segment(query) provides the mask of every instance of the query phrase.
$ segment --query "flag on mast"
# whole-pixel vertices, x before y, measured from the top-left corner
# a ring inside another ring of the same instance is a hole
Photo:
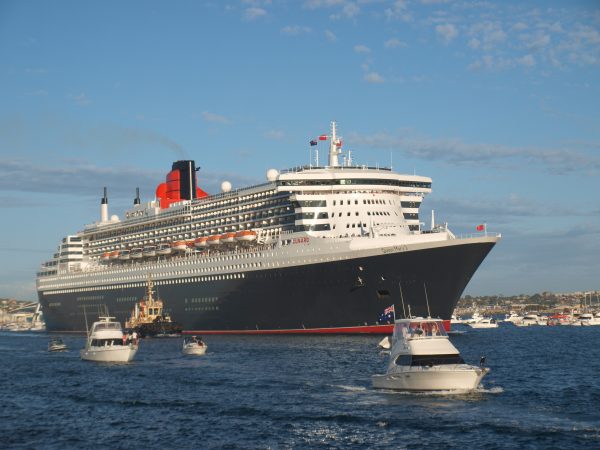
[[[486,231],[486,224],[479,224],[478,226],[477,224],[476,230],[479,231]]]
[[[319,136],[319,140],[324,141],[328,139],[328,136],[324,134],[325,135],[321,135]]]

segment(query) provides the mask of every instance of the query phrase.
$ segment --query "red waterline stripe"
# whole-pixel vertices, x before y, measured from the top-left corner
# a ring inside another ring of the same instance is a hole
[[[342,327],[320,328],[283,329],[233,330],[185,330],[182,334],[222,335],[287,335],[294,334],[298,335],[311,334],[383,334],[389,335],[393,333],[393,325],[375,325],[371,326]],[[450,320],[443,320],[444,329],[450,330]]]

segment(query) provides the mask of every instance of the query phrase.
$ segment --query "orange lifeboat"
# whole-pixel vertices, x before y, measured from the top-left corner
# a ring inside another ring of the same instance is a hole
[[[255,231],[251,230],[243,230],[238,232],[237,232],[235,236],[235,239],[240,242],[252,242],[256,240],[257,238],[257,234]]]
[[[195,238],[194,244],[196,248],[203,248],[207,246],[207,242],[208,238],[206,237],[200,237],[196,239]]]
[[[110,258],[110,252],[106,252],[101,255],[101,260],[104,261],[108,261]]]
[[[221,235],[216,234],[218,235],[213,235],[208,237],[207,240],[208,245],[216,245],[220,244],[221,236]]]
[[[224,233],[221,237],[220,241],[223,243],[232,243],[234,242],[236,237],[236,233],[234,232],[227,232],[229,233]]]
[[[120,252],[118,251],[113,251],[109,253],[109,259],[111,260],[118,259]]]
[[[181,240],[179,241],[175,241],[171,244],[171,248],[176,251],[185,251],[187,247],[187,245],[186,241]]]

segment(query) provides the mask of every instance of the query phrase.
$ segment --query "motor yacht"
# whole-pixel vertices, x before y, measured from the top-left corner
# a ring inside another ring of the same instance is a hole
[[[522,321],[523,317],[523,316],[518,314],[514,311],[510,311],[510,313],[505,315],[504,323],[505,322],[514,323]]]
[[[80,351],[81,359],[100,362],[130,362],[134,357],[138,349],[138,342],[129,342],[124,334],[120,323],[112,320],[115,317],[104,316],[99,318],[99,321],[95,322],[88,334],[85,348]]]
[[[518,326],[522,326],[520,327],[529,326],[540,325],[540,322],[541,318],[536,314],[525,314],[522,319],[522,320],[518,322],[513,322]]]
[[[406,391],[446,391],[467,392],[476,389],[485,375],[489,372],[488,368],[469,365],[465,363],[458,351],[450,341],[444,328],[442,319],[420,318],[395,320],[390,354],[386,374],[372,375],[372,383],[374,388]]]
[[[588,313],[584,313],[579,316],[579,319],[581,326],[596,326],[600,325],[600,318],[596,317],[594,314]]]
[[[484,317],[482,318],[476,322],[470,323],[469,326],[476,329],[491,328],[498,328],[498,324],[496,320],[496,319],[488,317]]]
[[[207,346],[201,339],[197,339],[194,335],[190,340],[184,339],[182,351],[183,355],[204,355],[207,350]]]

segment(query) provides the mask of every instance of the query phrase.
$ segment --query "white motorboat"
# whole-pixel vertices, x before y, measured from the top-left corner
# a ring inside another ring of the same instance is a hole
[[[55,337],[57,338],[52,338],[48,344],[48,351],[51,352],[60,352],[65,351],[67,350],[67,346],[63,341],[61,338]]]
[[[523,317],[515,312],[516,311],[510,311],[510,313],[505,315],[504,323],[505,322],[507,322],[515,324],[516,323],[522,321]]]
[[[596,326],[600,325],[600,318],[590,313],[584,313],[579,316],[579,319],[581,326]]]
[[[452,314],[450,323],[453,324],[463,324],[464,322],[461,317],[454,315],[456,314]]]
[[[475,323],[481,320],[484,317],[477,311],[475,311],[470,319],[467,319],[463,320],[463,323],[470,324]]]
[[[515,322],[514,323],[515,325],[523,327],[526,326],[532,326],[539,325],[540,323],[540,317],[536,314],[527,314],[525,315],[524,315],[521,321]]]
[[[444,328],[442,319],[420,318],[400,319],[395,321],[392,339],[392,347],[386,373],[372,376],[372,383],[374,388],[406,391],[440,391],[467,392],[476,389],[484,376],[488,373],[489,369],[466,364],[455,347],[450,341]]]
[[[493,328],[498,328],[498,324],[496,320],[494,318],[484,317],[483,318],[477,321],[478,322],[469,323],[469,326],[476,329]]]
[[[81,359],[100,362],[130,362],[134,357],[138,349],[138,342],[128,342],[124,334],[120,322],[111,321],[115,317],[104,316],[99,318],[99,321],[93,324],[86,341],[86,347],[80,351]]]
[[[194,335],[190,340],[184,339],[182,351],[183,355],[204,355],[207,350],[207,345],[203,342],[201,338],[198,340]]]

